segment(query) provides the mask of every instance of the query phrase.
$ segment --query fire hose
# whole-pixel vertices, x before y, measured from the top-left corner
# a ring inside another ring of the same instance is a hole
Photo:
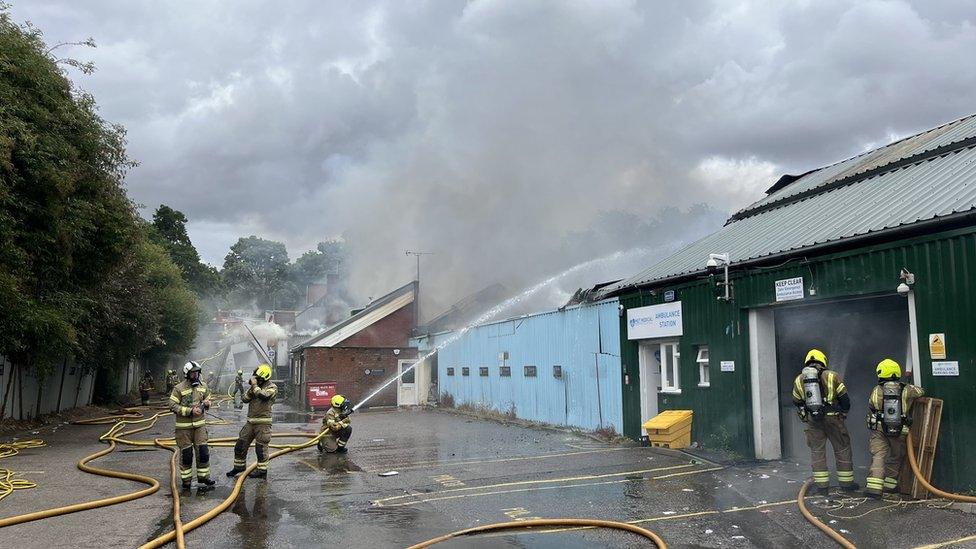
[[[556,518],[506,522],[484,525],[446,534],[411,546],[407,549],[420,549],[458,537],[467,536],[496,531],[523,529],[535,527],[589,527],[615,529],[632,532],[652,541],[660,549],[666,549],[667,545],[658,535],[651,531],[631,524],[607,520],[568,518]]]
[[[946,492],[935,487],[927,481],[921,472],[916,459],[914,451],[914,446],[911,432],[909,432],[906,442],[907,446],[907,453],[910,466],[916,478],[927,490],[940,497],[951,500],[963,502],[976,502],[976,497]]]

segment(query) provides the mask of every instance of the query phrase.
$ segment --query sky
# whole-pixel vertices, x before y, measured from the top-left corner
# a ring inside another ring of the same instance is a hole
[[[54,54],[96,63],[94,74],[67,73],[78,86],[94,94],[105,119],[127,127],[130,156],[141,164],[127,176],[128,191],[147,216],[162,202],[186,213],[191,237],[205,260],[219,267],[236,238],[253,234],[287,243],[292,259],[328,238],[345,238],[352,251],[352,288],[362,298],[380,296],[411,279],[416,265],[404,250],[424,250],[423,276],[431,313],[495,281],[517,290],[576,264],[623,250],[638,250],[562,281],[544,294],[548,305],[564,300],[574,288],[634,274],[670,251],[721,227],[728,215],[756,200],[782,174],[808,171],[976,111],[976,1],[643,2],[615,0],[286,1],[12,0],[12,17],[39,26],[49,44],[93,38],[98,47],[64,46]]]

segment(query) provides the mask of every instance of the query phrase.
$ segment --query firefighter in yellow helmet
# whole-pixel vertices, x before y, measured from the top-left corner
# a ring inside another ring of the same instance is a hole
[[[351,421],[349,417],[353,410],[349,401],[344,396],[336,394],[331,400],[331,406],[324,417],[322,424],[322,431],[327,431],[329,434],[319,440],[319,451],[347,453],[347,444],[352,434]],[[334,439],[334,446],[331,440],[326,439]]]
[[[194,449],[196,449],[198,492],[211,490],[216,482],[210,479],[208,437],[204,413],[211,405],[209,387],[200,380],[201,367],[197,362],[191,361],[184,364],[183,371],[185,380],[173,387],[170,397],[170,410],[175,414],[175,441],[181,454],[180,472],[183,488],[190,489],[192,482]]]
[[[234,465],[232,470],[227,473],[227,477],[235,477],[245,470],[247,451],[253,440],[257,458],[257,468],[247,476],[254,478],[266,478],[269,460],[268,447],[271,441],[272,425],[272,407],[277,396],[277,386],[271,381],[272,371],[268,364],[260,364],[249,381],[249,387],[242,397],[243,402],[248,403],[247,422],[241,430],[234,448]]]
[[[898,489],[898,478],[906,453],[906,439],[911,423],[911,410],[916,399],[924,395],[923,389],[914,385],[901,382],[901,366],[893,359],[885,359],[878,363],[876,370],[878,383],[873,389],[869,398],[868,426],[870,430],[869,439],[869,448],[872,455],[870,470],[866,482],[865,495],[879,499],[884,491],[893,492]]]
[[[840,487],[846,491],[853,491],[859,488],[854,479],[851,443],[845,420],[850,407],[850,398],[840,374],[829,369],[826,355],[820,350],[812,349],[807,354],[800,374],[795,378],[792,396],[799,417],[806,425],[805,433],[808,446],[811,452],[814,484],[820,493],[826,495],[829,489],[830,475],[827,464],[826,447],[828,440],[833,448]]]

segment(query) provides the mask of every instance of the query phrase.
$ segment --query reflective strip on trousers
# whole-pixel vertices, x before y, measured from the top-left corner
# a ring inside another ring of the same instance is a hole
[[[196,428],[205,426],[207,420],[204,419],[191,422],[175,422],[175,429],[181,429]]]
[[[183,480],[187,480],[191,478],[192,476],[192,468],[188,468],[190,469],[181,469],[180,474],[180,475]]]
[[[210,468],[208,467],[204,468],[199,468],[197,469],[197,473],[198,477],[203,478],[205,478],[209,476]]]
[[[883,488],[884,484],[883,479],[874,477],[867,477],[866,482],[866,486],[869,488],[875,488],[879,489]]]
[[[884,488],[891,490],[897,488],[898,484],[898,480],[887,476],[884,480]]]
[[[246,464],[246,460],[244,459],[235,459],[234,462],[234,467],[244,467]]]
[[[267,470],[268,468],[268,462],[266,461],[264,462],[258,462],[257,465],[257,469],[260,470]]]
[[[844,483],[849,483],[854,481],[854,475],[853,471],[837,471],[837,475],[839,482]]]

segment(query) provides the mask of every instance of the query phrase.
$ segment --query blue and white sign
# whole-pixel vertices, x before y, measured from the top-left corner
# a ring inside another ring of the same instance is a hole
[[[628,309],[627,314],[628,340],[682,336],[683,331],[681,301],[658,305]]]
[[[667,302],[673,302],[675,299],[675,294],[674,290],[667,290],[664,294],[664,301]]]
[[[804,299],[804,286],[802,277],[793,278],[775,281],[775,301],[778,302]]]

